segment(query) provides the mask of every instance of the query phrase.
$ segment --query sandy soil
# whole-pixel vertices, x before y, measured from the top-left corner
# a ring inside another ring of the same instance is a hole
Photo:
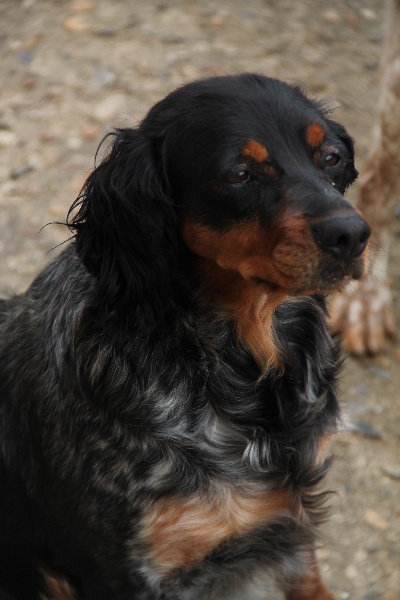
[[[0,0],[0,292],[21,291],[57,250],[50,250],[68,238],[68,231],[61,226],[44,224],[63,219],[93,163],[95,151],[102,136],[113,126],[129,126],[138,121],[155,101],[177,86],[193,78],[252,70],[302,84],[312,96],[328,98],[332,105],[341,107],[336,114],[357,140],[358,165],[361,169],[367,155],[377,96],[379,77],[378,64],[383,35],[383,0],[338,0],[334,3],[322,0],[221,0],[183,1],[93,0]],[[319,550],[324,576],[339,600],[400,600],[400,348],[395,342],[380,359],[348,360],[341,386],[342,397],[354,429],[344,434],[335,449],[338,457],[329,485],[338,492],[334,516],[325,529],[326,544]],[[400,289],[400,245],[398,232],[392,250],[391,272],[396,300]]]

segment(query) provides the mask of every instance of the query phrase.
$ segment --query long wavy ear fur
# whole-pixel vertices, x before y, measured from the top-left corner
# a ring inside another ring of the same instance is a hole
[[[166,192],[160,167],[156,160],[154,142],[142,133],[140,129],[119,129],[113,134],[114,140],[110,153],[88,178],[80,195],[69,211],[68,224],[75,233],[75,242],[78,255],[88,270],[97,279],[95,306],[106,326],[122,328],[142,334],[148,334],[164,324],[167,315],[174,303],[177,262],[177,219],[173,203]]]

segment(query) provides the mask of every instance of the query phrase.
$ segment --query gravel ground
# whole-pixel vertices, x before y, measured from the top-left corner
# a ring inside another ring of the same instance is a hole
[[[367,154],[377,98],[379,78],[378,62],[383,38],[384,0],[337,0],[334,4],[325,0],[251,0],[153,1],[121,0],[0,0],[0,56],[1,60],[0,127],[0,292],[21,291],[68,237],[65,227],[45,224],[63,220],[93,163],[95,151],[102,136],[114,126],[130,126],[142,118],[151,105],[176,86],[198,77],[252,70],[301,84],[313,97],[325,97],[338,108],[336,116],[357,140],[358,168],[362,168]],[[325,528],[326,543],[319,552],[325,578],[339,600],[400,600],[400,346],[395,342],[380,359],[348,360],[341,388],[351,427],[336,444],[337,461],[329,483],[337,492],[334,517]],[[400,289],[400,226],[396,224],[397,232],[391,254],[391,273],[396,300]]]

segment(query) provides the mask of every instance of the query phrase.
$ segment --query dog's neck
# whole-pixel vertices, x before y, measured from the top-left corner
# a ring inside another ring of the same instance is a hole
[[[207,259],[199,259],[199,272],[201,284],[201,298],[204,303],[211,305],[223,316],[233,319],[236,328],[237,338],[249,350],[264,375],[267,371],[282,372],[283,368],[282,358],[275,335],[273,323],[273,315],[275,308],[283,302],[289,296],[281,290],[275,291],[270,290],[261,284],[245,280],[238,272],[220,268],[214,261]]]

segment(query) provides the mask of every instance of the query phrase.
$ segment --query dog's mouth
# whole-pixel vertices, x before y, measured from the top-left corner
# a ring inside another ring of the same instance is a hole
[[[285,294],[289,296],[301,296],[319,294],[326,295],[339,290],[348,282],[355,278],[350,276],[346,276],[342,278],[334,278],[330,281],[318,281],[307,283],[294,287],[290,286],[288,287],[280,286],[268,280],[258,277],[252,277],[251,281],[257,285],[264,288],[268,293],[277,294]]]
[[[325,258],[309,272],[306,268],[302,269],[300,264],[296,275],[292,268],[288,274],[281,270],[278,270],[279,277],[275,280],[261,276],[255,275],[250,277],[250,280],[257,285],[261,286],[271,293],[285,293],[290,296],[294,296],[320,294],[328,294],[339,291],[348,283],[352,280],[357,280],[361,279],[366,275],[368,268],[368,257],[363,255],[347,263],[330,258]]]
[[[303,217],[285,220],[285,227],[271,231],[261,227],[258,221],[238,225],[223,233],[206,226],[187,219],[183,225],[183,237],[190,250],[201,259],[214,265],[218,271],[233,274],[254,285],[261,286],[266,293],[282,296],[294,296],[318,294],[327,294],[338,290],[351,279],[360,279],[366,272],[368,260],[368,242],[360,239],[358,245],[349,242],[345,236],[337,236],[337,224],[328,221],[329,229],[324,221],[314,235]],[[332,241],[332,229],[337,237]]]

